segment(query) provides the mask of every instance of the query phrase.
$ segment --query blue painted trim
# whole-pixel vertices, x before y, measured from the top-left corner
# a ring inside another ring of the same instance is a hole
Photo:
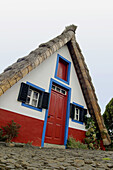
[[[70,82],[70,76],[71,66],[71,62],[69,62],[68,64],[68,68],[67,79],[69,85]]]
[[[70,84],[66,81],[56,76],[55,78],[69,85]]]
[[[69,88],[68,93],[67,105],[66,118],[65,131],[64,144],[66,147],[68,137],[68,133],[69,121],[70,111],[70,107],[71,93],[71,88]]]
[[[48,118],[48,109],[46,110],[46,112],[45,112],[45,120],[44,120],[43,133],[42,133],[42,141],[41,141],[41,147],[44,147],[45,132],[46,133],[47,118]],[[50,93],[50,96],[49,96],[49,103],[48,103],[48,107],[50,103],[51,89],[52,88],[52,80],[50,80],[49,93]],[[49,107],[48,108],[49,108]]]
[[[83,108],[85,107],[77,103],[73,102],[74,105],[79,107]],[[72,119],[71,121],[77,123],[82,124],[83,126],[83,122],[82,122],[75,120]]]
[[[36,107],[34,107],[30,105],[23,103],[20,105],[28,108],[33,109],[34,109],[34,110],[42,112],[42,109],[40,109]],[[45,89],[42,88],[31,83],[27,81],[26,84],[27,84],[32,87],[36,88],[38,90],[45,92]]]
[[[55,76],[54,77],[63,82],[69,85],[70,81],[70,74],[71,66],[71,62],[66,59],[60,55],[58,53],[56,65]],[[57,74],[58,68],[59,58],[60,58],[65,61],[68,65],[67,77],[67,81],[64,80],[58,77]]]
[[[79,107],[83,108],[85,107],[81,105],[74,102],[73,103],[73,104]]]
[[[66,116],[65,131],[64,144],[66,147],[68,136],[68,131],[69,121],[70,107],[71,92],[71,88],[66,86],[66,85],[63,84],[51,78],[50,81],[49,92],[51,97],[51,92],[52,84],[54,83],[68,90],[68,94],[67,105]],[[48,113],[48,109],[47,109],[45,114],[45,118],[44,123],[42,136],[41,147],[44,147],[44,142],[46,130],[47,121]],[[49,99],[49,105],[50,103],[50,97]]]
[[[57,78],[58,78],[57,75],[58,68],[59,58],[59,54],[57,55],[57,59],[56,66],[55,73],[54,77]]]
[[[27,81],[26,84],[27,84],[41,91],[44,91],[45,93],[45,89],[42,88],[31,83]]]
[[[77,123],[82,124],[83,126],[83,122],[82,122],[75,120],[72,119],[71,121]]]
[[[37,108],[27,104],[23,103],[21,105],[31,109],[35,109],[34,110],[42,112],[42,109]]]
[[[51,79],[52,83],[54,83],[58,85],[63,87],[64,88],[68,90],[72,89],[71,88],[67,86],[64,84],[63,84],[52,78]]]

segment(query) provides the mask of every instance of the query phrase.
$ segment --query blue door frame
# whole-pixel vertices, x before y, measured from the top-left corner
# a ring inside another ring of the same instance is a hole
[[[69,120],[70,110],[70,106],[71,92],[71,88],[66,86],[66,85],[63,84],[57,81],[52,78],[50,80],[49,92],[51,97],[51,92],[52,84],[54,83],[66,89],[67,90],[68,90],[67,106],[66,115],[65,130],[64,140],[64,144],[66,147],[68,136],[68,132]],[[45,113],[45,118],[44,123],[42,136],[41,147],[44,147],[44,142],[46,130],[47,121],[48,115],[48,108]],[[50,103],[50,98],[49,100],[49,105]]]

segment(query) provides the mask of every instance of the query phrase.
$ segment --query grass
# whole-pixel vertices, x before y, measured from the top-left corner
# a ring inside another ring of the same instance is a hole
[[[107,157],[106,158],[102,158],[102,160],[111,160],[111,158]]]
[[[87,149],[87,145],[80,142],[81,141],[75,141],[77,140],[72,137],[68,137],[70,138],[67,140],[67,148],[71,148],[75,149],[73,148],[82,149]]]

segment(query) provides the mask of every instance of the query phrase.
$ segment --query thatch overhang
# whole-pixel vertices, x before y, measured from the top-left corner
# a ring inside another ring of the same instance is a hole
[[[101,112],[95,92],[95,90],[86,64],[80,48],[76,40],[75,33],[77,27],[75,25],[71,25],[67,27],[66,27],[62,34],[53,39],[46,43],[40,45],[37,49],[33,51],[28,55],[22,58],[19,58],[16,63],[13,64],[7,68],[6,68],[2,74],[0,74],[0,96],[26,75],[32,70],[42,63],[43,61],[49,57],[55,52],[65,45],[67,44],[70,53],[74,64],[75,70],[77,74],[81,87],[87,106],[89,112],[94,119],[98,127],[102,137],[104,145],[109,145],[111,142],[109,135],[104,124],[103,117],[102,119]]]

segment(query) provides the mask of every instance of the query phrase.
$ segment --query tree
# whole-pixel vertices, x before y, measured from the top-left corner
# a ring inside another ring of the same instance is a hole
[[[110,135],[111,137],[113,134],[113,97],[108,104],[107,103],[105,111],[103,115],[104,122],[108,131],[108,132]]]

